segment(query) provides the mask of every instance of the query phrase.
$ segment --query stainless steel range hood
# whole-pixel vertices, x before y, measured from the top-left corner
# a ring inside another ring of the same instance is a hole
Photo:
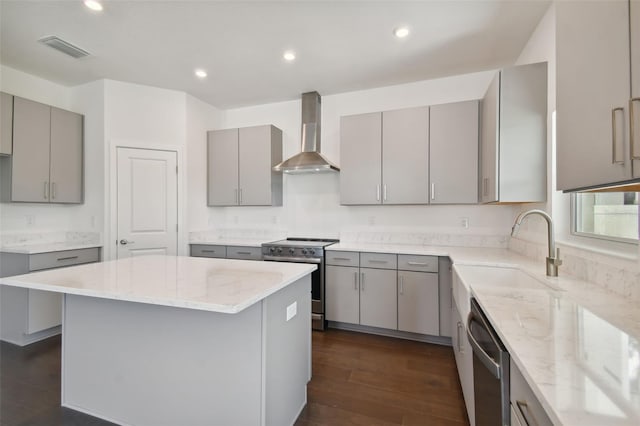
[[[321,100],[320,95],[316,92],[310,92],[302,94],[302,141],[301,152],[275,166],[273,170],[288,173],[315,173],[339,171],[340,169],[325,158],[320,152],[321,141],[320,136]]]

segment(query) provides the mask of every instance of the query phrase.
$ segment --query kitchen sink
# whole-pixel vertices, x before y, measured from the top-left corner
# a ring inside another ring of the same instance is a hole
[[[456,270],[465,283],[474,287],[479,286],[506,287],[516,289],[533,289],[563,291],[560,287],[546,280],[536,278],[517,268],[511,267],[478,266],[466,265],[456,265]]]

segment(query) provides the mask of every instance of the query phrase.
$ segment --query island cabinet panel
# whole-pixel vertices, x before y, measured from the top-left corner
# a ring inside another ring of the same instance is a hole
[[[282,173],[273,171],[273,167],[282,161],[282,131],[273,125],[264,125],[246,128],[217,130],[207,132],[208,144],[208,206],[233,206],[240,205],[249,206],[253,205],[272,206],[282,205]]]
[[[635,1],[558,2],[556,9],[557,105],[557,190],[569,190],[604,185],[627,181],[635,177],[640,177],[640,160],[632,164],[631,155],[640,156],[640,146],[638,133],[640,101],[631,102],[631,98],[640,96],[640,71],[637,67],[640,35],[639,3]],[[632,120],[635,127],[635,143],[631,142],[630,127]],[[632,107],[636,113],[630,114]]]
[[[13,96],[4,92],[0,92],[0,155],[12,155],[13,124]]]
[[[382,158],[382,112],[372,113],[341,117],[341,139],[340,143],[341,157],[340,187],[341,199],[341,205],[360,205],[381,204]]]
[[[478,204],[478,152],[479,130],[479,100],[430,106],[429,160],[430,164],[430,204]]]
[[[310,378],[311,341],[310,276],[307,275],[238,313],[233,314],[65,294],[62,370],[62,405],[120,424],[143,425],[259,425],[276,426],[293,424],[306,402],[306,385]],[[296,313],[289,318],[285,314],[294,305]]]
[[[360,270],[360,325],[391,329],[397,329],[397,318],[398,313],[397,300],[397,270],[362,268]]]

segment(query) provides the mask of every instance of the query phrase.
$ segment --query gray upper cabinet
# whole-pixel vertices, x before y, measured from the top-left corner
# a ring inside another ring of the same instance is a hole
[[[382,112],[371,113],[341,117],[341,139],[340,143],[341,155],[340,188],[342,205],[356,205],[381,204],[382,158]]]
[[[481,165],[480,198],[483,203],[498,202],[542,202],[546,200],[547,128],[547,63],[538,63],[502,69],[492,81],[482,101],[481,128]]]
[[[50,169],[50,201],[57,203],[81,203],[83,194],[83,116],[75,113],[51,107],[51,140]]]
[[[13,96],[6,93],[0,92],[0,155],[12,155],[13,112]]]
[[[557,93],[557,190],[570,190],[601,186],[624,182],[640,177],[640,114],[640,45],[640,3],[636,1],[611,1],[607,2],[558,2],[556,9]],[[631,130],[634,126],[636,135],[631,136]]]
[[[282,161],[282,131],[273,125],[266,125],[245,128],[208,131],[208,206],[229,206],[244,205],[249,206],[282,205],[282,173],[273,171],[273,167]]]
[[[474,204],[478,202],[478,161],[479,119],[479,101],[470,101],[430,106],[430,133],[429,140],[430,150],[429,154],[430,166],[430,204]]]
[[[429,107],[419,107],[406,109],[382,112],[382,199],[384,204],[428,204],[429,156]]]
[[[421,107],[378,113],[372,113],[342,117],[341,122],[341,174],[340,178],[341,204],[346,205],[385,204],[428,204],[428,107]]]
[[[83,115],[67,111],[14,96],[13,115],[13,145],[12,156],[1,159],[2,177],[2,201],[52,203],[83,203]]]

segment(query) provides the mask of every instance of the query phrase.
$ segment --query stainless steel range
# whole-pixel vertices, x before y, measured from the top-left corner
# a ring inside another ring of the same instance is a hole
[[[312,273],[312,286],[311,290],[312,294],[312,329],[325,330],[325,247],[338,242],[338,240],[297,238],[289,238],[284,240],[262,244],[263,261],[275,261],[299,263],[311,263],[319,265],[317,270]]]

